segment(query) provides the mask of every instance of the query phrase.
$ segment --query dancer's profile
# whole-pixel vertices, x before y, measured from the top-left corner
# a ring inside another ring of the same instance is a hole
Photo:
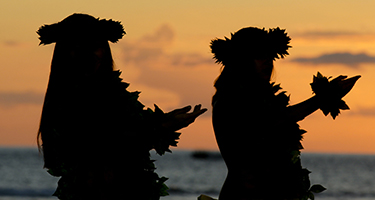
[[[135,199],[154,200],[166,194],[166,178],[157,176],[149,151],[153,149],[161,155],[170,150],[169,146],[176,146],[180,134],[176,131],[191,124],[197,117],[206,111],[198,104],[191,113],[191,105],[165,113],[155,105],[155,110],[147,109],[138,100],[139,92],[131,92],[127,91],[128,84],[122,81],[120,77],[121,72],[114,70],[112,55],[108,41],[115,43],[122,38],[125,32],[121,23],[117,21],[101,19],[85,14],[74,14],[57,23],[43,26],[37,31],[42,45],[56,43],[53,56],[48,86],[44,102],[38,136],[39,147],[43,153],[45,167],[51,175],[61,177],[54,195],[63,200],[94,200]]]
[[[360,76],[348,79],[343,75],[331,80],[318,73],[311,85],[315,95],[307,100],[295,105],[289,105],[289,97],[283,92],[279,92],[281,88],[278,84],[270,82],[274,67],[273,63],[276,59],[283,58],[288,54],[290,39],[285,30],[278,28],[268,29],[253,27],[246,27],[232,34],[230,38],[211,40],[211,49],[217,63],[222,64],[222,70],[214,85],[217,90],[212,100],[213,112],[213,125],[216,138],[220,150],[228,169],[228,174],[219,196],[219,200],[298,200],[313,197],[313,192],[320,192],[324,190],[323,186],[318,185],[310,186],[309,171],[301,167],[300,150],[303,148],[301,142],[303,135],[306,131],[300,129],[297,122],[303,119],[320,108],[326,116],[329,112],[334,119],[338,114],[340,109],[350,109],[341,98],[349,92]]]

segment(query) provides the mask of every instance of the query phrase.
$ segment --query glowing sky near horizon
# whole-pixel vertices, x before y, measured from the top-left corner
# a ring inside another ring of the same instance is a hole
[[[41,0],[39,1],[4,1],[0,9],[0,139],[0,146],[34,146],[44,94],[48,80],[49,70],[54,45],[38,46],[39,41],[35,32],[41,25],[55,23],[75,12],[86,13],[98,17],[122,21],[127,35],[119,42],[111,45],[116,68],[122,70],[124,80],[131,83],[130,90],[142,91],[140,101],[150,108],[155,103],[167,111],[190,104],[201,104],[210,110],[188,128],[181,130],[182,134],[179,145],[180,149],[204,149],[217,150],[216,144],[211,124],[210,101],[214,91],[212,85],[220,70],[220,66],[214,63],[209,47],[210,40],[227,36],[243,27],[250,26],[273,28],[278,26],[287,30],[292,39],[290,55],[283,60],[275,61],[276,71],[274,79],[291,95],[291,105],[311,97],[310,83],[314,74],[318,71],[327,76],[337,76],[341,74],[352,76],[360,74],[362,77],[352,91],[344,99],[352,110],[343,112],[336,120],[323,116],[322,112],[318,111],[300,123],[301,127],[308,131],[303,142],[306,152],[365,153],[375,153],[375,133],[373,129],[375,120],[375,93],[373,87],[375,80],[375,22],[374,1],[353,1],[345,0],[323,1],[278,1],[274,0],[258,1],[212,1],[171,1],[123,1],[119,0],[105,1],[90,0],[82,1],[53,1]]]

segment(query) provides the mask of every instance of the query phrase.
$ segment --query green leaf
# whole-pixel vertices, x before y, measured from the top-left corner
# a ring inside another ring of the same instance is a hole
[[[160,182],[164,183],[164,182],[168,180],[170,178],[167,178],[163,176],[163,177],[160,178]]]
[[[167,196],[170,194],[166,191],[169,189],[166,184],[163,183],[160,189],[159,195],[162,196]]]
[[[313,185],[310,189],[310,191],[316,193],[320,193],[326,190],[326,188],[321,185]]]
[[[308,200],[309,199],[309,195],[307,194],[303,196],[302,196],[300,200]]]
[[[301,169],[301,172],[300,172],[302,176],[302,184],[303,190],[308,191],[311,185],[310,178],[309,180],[309,175],[311,172],[305,168]]]
[[[316,199],[315,198],[314,194],[312,192],[308,192],[308,198],[312,200]]]
[[[291,151],[292,159],[291,160],[293,164],[297,163],[300,159],[300,151],[298,150],[293,150],[295,151]]]
[[[166,191],[169,189],[168,187],[164,182],[168,180],[169,179],[165,177],[161,177],[160,179],[159,177],[158,184],[162,185],[160,186],[159,195],[162,196],[166,196],[170,194]]]

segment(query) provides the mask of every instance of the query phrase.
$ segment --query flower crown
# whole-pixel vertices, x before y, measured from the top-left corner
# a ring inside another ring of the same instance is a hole
[[[212,40],[210,46],[216,62],[224,64],[234,59],[239,56],[249,56],[252,58],[271,58],[276,59],[283,58],[289,54],[287,50],[290,48],[289,43],[291,39],[287,34],[284,29],[276,28],[267,30],[254,27],[246,27],[248,28],[243,28],[236,32],[231,34],[231,39],[225,37],[225,39],[218,39]]]
[[[80,41],[90,39],[103,39],[116,43],[120,39],[126,34],[122,25],[121,22],[117,21],[95,18],[91,15],[75,13],[69,16],[60,22],[48,25],[42,25],[37,32],[38,36],[39,34],[40,43],[39,45],[43,44],[45,45],[53,43],[59,41]]]

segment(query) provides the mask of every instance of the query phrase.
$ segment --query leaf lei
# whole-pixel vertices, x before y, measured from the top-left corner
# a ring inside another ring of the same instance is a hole
[[[169,189],[165,183],[169,179],[165,177],[161,177],[155,172],[156,168],[154,162],[156,160],[150,160],[150,151],[155,149],[156,153],[162,156],[167,152],[171,153],[170,146],[177,146],[178,140],[181,133],[176,132],[162,127],[161,125],[166,119],[166,115],[155,103],[155,107],[154,111],[151,109],[144,110],[144,105],[138,101],[138,99],[140,92],[129,92],[126,90],[129,85],[128,83],[124,83],[120,77],[122,71],[113,71],[113,81],[119,85],[122,85],[123,89],[121,90],[126,97],[130,100],[135,107],[143,107],[137,111],[139,111],[138,115],[141,117],[137,120],[144,121],[147,123],[148,127],[152,126],[152,129],[141,130],[141,133],[149,133],[144,136],[150,138],[148,146],[145,147],[144,151],[148,151],[142,160],[144,161],[144,171],[149,174],[148,179],[144,181],[152,183],[153,191],[149,191],[150,193],[149,199],[155,200],[160,198],[160,196],[166,196],[170,194],[166,191]]]
[[[150,150],[155,150],[158,155],[163,155],[167,152],[172,152],[169,147],[172,146],[177,146],[180,133],[162,127],[161,124],[167,119],[165,114],[159,107],[155,105],[155,111],[149,108],[145,110],[143,104],[138,101],[138,99],[140,92],[131,92],[127,91],[129,84],[122,81],[120,77],[121,73],[120,71],[113,71],[109,79],[105,82],[109,82],[111,87],[114,87],[116,92],[121,91],[119,95],[123,103],[128,107],[130,112],[125,114],[130,118],[135,120],[136,124],[126,124],[136,126],[137,133],[143,140],[137,152],[143,152],[137,155],[142,155],[142,159],[143,173],[144,180],[141,181],[146,185],[150,186],[150,191],[147,191],[141,198],[147,200],[158,200],[161,196],[165,196],[169,195],[167,191],[169,189],[165,183],[169,179],[165,177],[160,177],[156,172],[155,160],[151,160],[150,155]],[[61,161],[61,165],[48,169],[48,173],[54,176],[61,177],[58,183],[58,186],[53,196],[57,196],[59,199],[70,200],[74,200],[78,198],[75,192],[77,187],[80,187],[76,177],[79,172],[73,167],[69,166],[63,161]]]
[[[299,165],[301,177],[301,181],[303,192],[299,198],[299,200],[307,200],[309,199],[314,200],[314,193],[318,193],[323,192],[326,188],[319,184],[315,184],[311,186],[311,183],[309,177],[310,171],[305,168],[302,168],[300,155],[301,155],[300,149],[303,148],[301,144],[297,144],[299,147],[295,144],[291,143],[292,146],[289,148],[290,162],[294,165]],[[281,89],[280,84],[276,84],[273,82],[269,84],[271,85],[274,96],[272,103],[277,107],[281,108],[286,107],[289,105],[290,96],[287,96],[285,91],[279,92]],[[290,132],[295,134],[299,141],[303,139],[302,135],[307,131],[300,129],[298,124],[294,122],[294,125],[288,126]]]

